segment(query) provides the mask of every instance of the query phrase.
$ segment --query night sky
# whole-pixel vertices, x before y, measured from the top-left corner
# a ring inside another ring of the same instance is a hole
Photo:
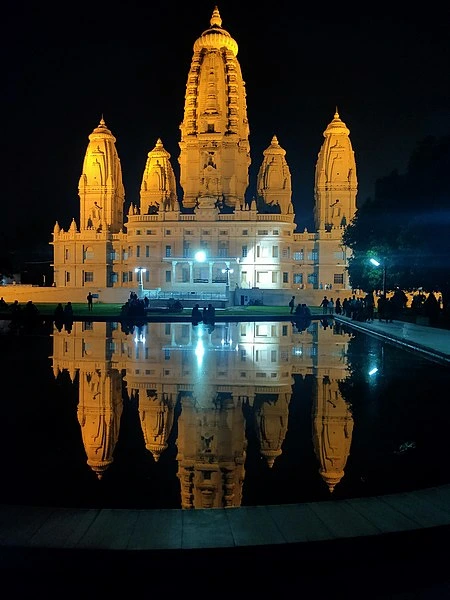
[[[79,221],[78,183],[89,136],[102,116],[117,139],[116,145],[122,165],[127,205],[139,202],[139,190],[148,153],[159,136],[172,157],[172,164],[178,178],[179,126],[183,117],[185,87],[195,41],[208,26],[215,2],[149,3],[139,4],[60,2],[57,9],[35,2],[13,3],[2,16],[7,35],[2,39],[3,195],[0,234],[21,244],[27,235],[34,242],[49,243],[55,220],[67,230],[73,217]],[[375,180],[397,170],[402,174],[417,143],[429,135],[442,136],[450,134],[449,35],[449,9],[409,5],[406,13],[382,11],[379,4],[370,2],[370,9],[353,3],[347,8],[337,3],[304,7],[303,3],[279,1],[268,6],[261,2],[225,1],[217,3],[224,27],[239,44],[238,57],[246,85],[252,162],[248,200],[256,193],[256,174],[274,133],[285,150],[291,172],[297,229],[313,229],[313,199],[314,171],[325,128],[332,119],[336,107],[348,128],[356,158],[359,187],[358,204],[373,195]]]

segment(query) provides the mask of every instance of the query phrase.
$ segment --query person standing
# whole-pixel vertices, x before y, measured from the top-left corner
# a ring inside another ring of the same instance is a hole
[[[90,291],[87,296],[88,308],[89,311],[92,311],[93,307],[93,296]]]
[[[328,310],[329,301],[327,297],[328,296],[324,296],[322,301],[320,304],[320,306],[323,310],[323,314],[327,314]]]
[[[290,302],[289,300],[290,313],[291,315],[294,311],[295,305],[295,296],[292,296]]]

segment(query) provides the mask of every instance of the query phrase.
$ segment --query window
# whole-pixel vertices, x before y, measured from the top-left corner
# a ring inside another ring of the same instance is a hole
[[[287,272],[283,272],[283,283],[289,283],[289,273]]]
[[[65,260],[69,260],[70,255],[69,251],[70,250],[66,248],[65,251]]]
[[[218,256],[223,258],[224,257],[228,257],[229,255],[229,253],[228,242],[219,242],[218,251]]]
[[[243,236],[247,236],[248,234],[248,230],[243,230],[242,233]]]
[[[282,328],[282,336],[287,336],[288,334],[288,327],[287,325],[283,325]]]
[[[127,272],[123,272],[122,275],[122,283],[127,283],[128,281],[128,274]]]
[[[145,273],[145,279],[146,283],[149,283],[150,279],[150,272],[148,268]]]
[[[66,272],[65,275],[66,283],[69,283],[70,281],[70,272]]]
[[[170,336],[171,334],[171,323],[165,323],[165,334],[166,336]]]
[[[278,252],[278,246],[273,246],[272,249],[272,257],[274,258],[278,258],[279,253]]]
[[[156,231],[154,230],[147,230],[147,235],[156,235]]]
[[[273,235],[279,235],[279,230],[273,230]]]
[[[274,271],[272,273],[272,283],[275,284],[278,282],[278,272]]]
[[[136,249],[136,257],[139,258],[140,256],[140,246],[137,246]]]
[[[171,230],[166,229],[165,231],[165,235],[168,236],[172,235],[171,234]]]
[[[165,349],[164,352],[164,359],[166,360],[170,360],[170,349]]]
[[[282,255],[283,259],[288,259],[290,256],[290,250],[289,248],[285,248],[284,250],[283,248]]]
[[[165,279],[166,283],[170,283],[172,279],[171,275],[172,275],[171,271],[166,271],[165,274]]]
[[[94,273],[85,271],[84,274],[84,282],[87,283],[92,283],[94,280]]]
[[[226,230],[220,230],[219,233],[219,235],[223,235],[224,236],[228,235],[228,231]]]
[[[94,257],[94,252],[92,247],[86,247],[84,251],[84,259],[86,260],[93,259]]]
[[[150,256],[150,246],[146,246],[145,249],[145,254],[146,258],[149,258]]]
[[[136,235],[141,235],[141,230],[137,229],[139,230],[136,230]]]
[[[333,277],[333,280],[334,284],[340,284],[340,285],[344,284],[344,275],[342,274],[337,274],[335,273]]]
[[[172,250],[170,245],[166,245],[165,250],[165,257],[171,257],[172,253]]]
[[[268,230],[258,230],[258,235],[266,235],[267,237],[268,233]]]
[[[293,255],[293,259],[296,260],[304,260],[304,252],[305,251],[301,250],[297,252],[294,252]]]
[[[319,256],[318,252],[317,250],[313,250],[311,253],[311,260],[316,261],[318,260]]]
[[[242,247],[242,257],[246,258],[248,254],[248,249],[247,245],[243,246]]]
[[[293,276],[293,283],[296,284],[303,284],[303,273],[294,273]]]
[[[190,281],[190,277],[189,268],[182,268],[182,281],[183,283],[187,283]]]

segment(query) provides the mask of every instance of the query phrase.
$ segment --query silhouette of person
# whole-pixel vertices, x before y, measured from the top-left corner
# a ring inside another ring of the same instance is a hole
[[[72,329],[73,325],[73,308],[71,302],[69,301],[64,308],[64,325],[67,332],[70,333]]]
[[[295,296],[292,296],[290,301],[289,301],[290,313],[291,315],[294,311],[295,303]]]
[[[191,316],[193,325],[198,325],[198,324],[202,319],[202,315],[199,306],[199,304],[195,304],[192,310]]]
[[[54,311],[54,319],[55,327],[59,330],[57,331],[61,331],[64,323],[64,309],[62,303],[58,303]]]
[[[93,307],[93,296],[90,291],[87,296],[88,308],[89,311],[92,311]]]

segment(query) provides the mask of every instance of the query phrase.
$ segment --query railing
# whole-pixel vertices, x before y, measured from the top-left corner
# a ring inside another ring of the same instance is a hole
[[[176,300],[204,300],[202,301],[211,300],[226,300],[228,296],[224,293],[189,291],[171,291],[173,292],[154,290],[143,290],[143,295],[148,297],[151,300],[167,300],[172,298]]]

